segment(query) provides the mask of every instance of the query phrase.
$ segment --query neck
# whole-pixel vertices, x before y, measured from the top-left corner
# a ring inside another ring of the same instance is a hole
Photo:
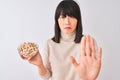
[[[72,42],[74,41],[76,32],[73,32],[69,34],[64,34],[66,33],[61,32],[61,41],[69,42],[73,41]]]

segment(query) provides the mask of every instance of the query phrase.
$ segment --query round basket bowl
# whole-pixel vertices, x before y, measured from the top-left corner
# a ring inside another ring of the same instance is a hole
[[[38,49],[38,45],[32,42],[25,42],[18,47],[18,52],[22,58],[26,59],[31,58],[36,55],[39,50]]]

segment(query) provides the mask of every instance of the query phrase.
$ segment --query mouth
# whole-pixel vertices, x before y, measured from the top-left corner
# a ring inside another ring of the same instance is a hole
[[[66,27],[63,29],[71,29],[71,27]]]

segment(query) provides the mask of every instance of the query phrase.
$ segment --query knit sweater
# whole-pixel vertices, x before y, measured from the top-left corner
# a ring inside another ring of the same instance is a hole
[[[43,55],[44,55],[43,60],[44,64],[47,69],[47,73],[43,76],[40,76],[45,80],[49,80],[51,77],[51,80],[81,80],[77,73],[76,73],[75,69],[71,63],[70,64],[69,56],[73,56],[79,64],[80,56],[80,43],[76,43],[74,42],[75,36],[75,31],[74,33],[67,35],[69,34],[65,34],[61,33],[61,36],[60,43],[57,43],[52,40],[53,39],[48,39],[45,45],[44,51],[45,51]]]

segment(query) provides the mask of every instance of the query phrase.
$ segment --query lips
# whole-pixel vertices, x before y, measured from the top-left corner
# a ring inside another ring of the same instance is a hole
[[[71,27],[65,27],[65,29],[71,29]]]

